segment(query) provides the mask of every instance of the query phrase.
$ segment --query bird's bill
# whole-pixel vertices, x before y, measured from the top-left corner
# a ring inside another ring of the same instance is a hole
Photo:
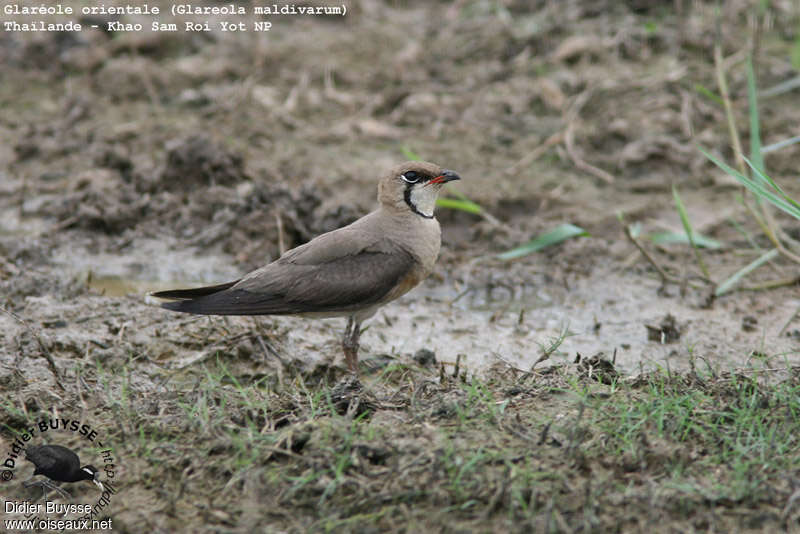
[[[98,486],[99,487],[101,491],[105,491],[104,485],[99,480],[95,479],[94,481],[93,479],[94,484]]]
[[[429,181],[426,185],[437,184],[443,184],[451,181],[460,180],[460,176],[456,172],[448,170],[446,170],[440,175],[435,177]]]

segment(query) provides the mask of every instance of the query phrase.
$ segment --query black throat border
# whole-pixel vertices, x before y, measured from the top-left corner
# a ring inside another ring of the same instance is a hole
[[[427,215],[418,210],[418,209],[411,199],[411,186],[406,186],[404,193],[404,200],[411,210],[411,211],[424,218],[429,219],[433,219],[435,215]]]

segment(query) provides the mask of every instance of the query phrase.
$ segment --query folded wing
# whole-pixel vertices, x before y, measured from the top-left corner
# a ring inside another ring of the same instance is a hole
[[[164,308],[183,312],[210,315],[246,315],[293,314],[314,312],[333,313],[344,313],[377,303],[393,290],[414,268],[414,256],[384,238],[358,251],[345,251],[341,256],[329,255],[320,263],[303,262],[301,256],[289,254],[236,282],[193,289],[158,292],[153,295],[161,298],[182,299],[162,304]]]
[[[61,461],[66,461],[71,463],[78,464],[79,460],[78,456],[72,451],[64,447],[53,445],[48,446],[29,447],[26,453],[26,458],[35,464],[37,472],[45,472],[56,468]]]

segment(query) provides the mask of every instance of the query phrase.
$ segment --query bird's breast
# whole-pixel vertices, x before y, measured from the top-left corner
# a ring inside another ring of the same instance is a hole
[[[396,299],[408,292],[415,287],[426,278],[430,271],[423,269],[421,265],[415,265],[407,274],[400,279],[397,283],[381,301],[385,303]]]
[[[432,269],[438,257],[441,244],[441,232],[439,224],[435,219],[420,219],[417,231],[409,235],[407,241],[408,251],[417,258],[424,272],[420,280],[428,275]]]
[[[393,300],[403,295],[421,283],[430,273],[433,268],[438,256],[441,244],[441,233],[439,223],[434,219],[425,219],[414,215],[410,224],[396,225],[395,229],[404,228],[405,231],[396,233],[393,240],[413,257],[415,261],[409,270],[399,279],[394,287],[381,301],[386,302]]]

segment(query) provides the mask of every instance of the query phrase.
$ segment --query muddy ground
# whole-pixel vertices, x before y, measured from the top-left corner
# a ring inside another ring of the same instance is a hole
[[[613,360],[613,379],[633,384],[653,372],[756,375],[767,384],[786,379],[800,362],[797,265],[781,256],[751,274],[732,292],[712,299],[715,286],[772,247],[741,199],[742,189],[698,152],[698,144],[734,162],[731,139],[714,69],[713,46],[719,42],[735,121],[745,147],[749,147],[745,58],[752,52],[759,87],[766,90],[795,77],[800,9],[795,2],[725,2],[717,14],[714,2],[351,2],[345,16],[274,15],[269,32],[147,32],[151,20],[172,21],[171,15],[126,15],[122,20],[145,25],[143,32],[102,32],[111,15],[84,16],[82,33],[0,32],[0,416],[3,459],[22,428],[58,416],[88,423],[112,443],[119,490],[103,513],[120,532],[224,532],[329,530],[556,531],[756,531],[797,527],[784,482],[766,486],[764,499],[728,501],[660,486],[660,476],[641,466],[640,480],[609,456],[596,464],[575,452],[582,444],[566,429],[567,450],[530,445],[526,439],[563,417],[581,420],[572,396],[559,394],[579,384],[601,387],[582,361]],[[362,337],[363,385],[342,382],[341,320],[186,317],[162,310],[145,296],[149,290],[230,280],[277,257],[282,251],[354,220],[374,208],[376,176],[411,153],[460,172],[455,189],[483,207],[487,216],[439,208],[444,245],[435,272],[420,288],[378,312]],[[554,476],[527,479],[521,512],[502,461],[470,480],[450,477],[440,458],[485,445],[488,439],[553,469]],[[797,89],[760,99],[761,132],[765,146],[798,134]],[[671,188],[676,185],[696,231],[722,242],[722,248],[700,250],[708,278],[687,244],[655,245],[648,234],[682,231]],[[591,234],[510,262],[494,256],[566,221]],[[766,170],[796,196],[799,147],[795,144],[767,154]],[[102,464],[102,447],[71,431],[57,430],[33,440],[68,444]],[[5,499],[36,499],[20,482],[33,468],[20,459],[0,491]],[[641,226],[640,243],[670,279],[666,281],[626,236],[618,215]],[[773,211],[786,243],[800,241],[799,221]],[[251,3],[247,15],[190,15],[177,20],[255,22]],[[464,407],[483,397],[509,411],[500,415]],[[77,500],[97,500],[92,485],[74,485]],[[544,348],[565,332],[563,342],[541,363]],[[590,483],[603,480],[589,507]],[[588,495],[580,507],[569,496]]]

